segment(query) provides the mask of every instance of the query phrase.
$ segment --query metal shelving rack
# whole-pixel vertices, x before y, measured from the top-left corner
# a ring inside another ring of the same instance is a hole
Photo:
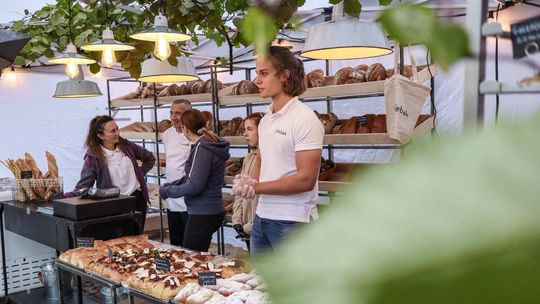
[[[485,95],[494,94],[523,94],[540,93],[540,84],[521,86],[515,83],[507,83],[495,81],[490,81],[485,79],[486,65],[486,38],[492,36],[506,39],[510,39],[510,33],[502,31],[500,27],[493,23],[487,22],[489,0],[467,1],[467,25],[473,58],[467,60],[465,67],[464,120],[464,127],[470,128],[482,127],[484,122],[485,108]]]
[[[262,98],[257,94],[228,96],[222,95],[216,90],[218,74],[229,72],[229,66],[220,65],[218,59],[198,67],[199,75],[209,75],[213,85],[211,93],[158,97],[154,94],[152,98],[129,100],[110,99],[110,82],[136,82],[136,80],[123,78],[107,80],[107,87],[109,112],[120,110],[140,110],[141,121],[144,121],[144,110],[153,110],[156,131],[157,129],[157,110],[168,107],[175,99],[183,98],[191,101],[194,106],[212,106],[213,122],[214,130],[218,130],[220,118],[220,110],[232,108],[245,108],[246,115],[252,114],[254,106],[270,104],[271,100]],[[384,81],[376,81],[353,84],[335,85],[308,89],[305,93],[300,96],[302,102],[317,102],[326,101],[326,110],[330,113],[333,109],[333,102],[345,99],[360,99],[365,97],[384,96]],[[404,146],[398,142],[389,138],[387,133],[368,133],[366,134],[326,134],[324,141],[324,147],[328,152],[329,159],[333,159],[333,151],[340,149],[398,149],[403,150]],[[163,157],[159,152],[159,144],[161,140],[161,133],[157,132],[120,132],[124,138],[140,142],[144,145],[148,143],[156,144],[157,148],[156,155],[158,166],[153,169],[148,176],[157,178],[159,184],[160,179],[165,177],[159,164],[159,160]],[[341,187],[347,185],[348,182],[319,181],[320,196],[332,196],[339,191]],[[436,66],[430,65],[430,70],[425,69],[418,73],[421,83],[430,80],[432,89],[431,94],[431,100],[434,100],[434,77],[438,72]],[[434,110],[432,106],[431,111],[432,117],[425,121],[416,128],[414,138],[420,137],[432,130],[434,125]],[[254,58],[240,61],[233,62],[233,71],[245,71],[245,80],[251,80],[251,75],[255,67],[240,67],[239,65],[246,63],[254,63]],[[233,149],[248,149],[243,136],[223,137],[230,142]],[[224,253],[223,231],[221,228],[218,237],[218,253]],[[162,217],[163,207],[160,199],[159,209],[160,215],[161,240],[163,240],[163,222]],[[230,188],[232,177],[227,175],[224,179],[224,188]],[[325,64],[326,75],[330,75],[330,62],[326,59]],[[399,48],[401,58],[403,58],[403,48]],[[405,70],[401,61],[400,71]],[[303,61],[312,61],[310,58]]]

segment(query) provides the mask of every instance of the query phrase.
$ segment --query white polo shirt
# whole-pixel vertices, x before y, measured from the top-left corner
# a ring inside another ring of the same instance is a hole
[[[192,143],[187,139],[183,133],[179,132],[173,127],[171,127],[162,134],[162,139],[166,155],[166,169],[167,181],[170,182],[180,179],[185,175],[185,163],[189,155]],[[187,210],[183,197],[174,199],[172,198],[167,198],[167,206],[170,211],[177,212],[186,212]]]
[[[278,112],[272,114],[272,104],[258,126],[259,134],[259,146],[261,157],[261,167],[259,181],[261,182],[277,180],[295,174],[297,170],[295,153],[298,151],[322,149],[324,134],[324,128],[314,111],[299,101],[298,97],[294,97]],[[259,217],[274,220],[286,220],[300,222],[309,222],[311,215],[315,215],[318,198],[318,182],[312,190],[292,195],[260,195],[259,202],[256,213]]]

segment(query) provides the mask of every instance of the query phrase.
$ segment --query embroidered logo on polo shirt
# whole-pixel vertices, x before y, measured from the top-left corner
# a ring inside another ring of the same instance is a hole
[[[276,129],[275,132],[277,134],[283,135],[286,136],[287,134],[287,132],[280,129]]]

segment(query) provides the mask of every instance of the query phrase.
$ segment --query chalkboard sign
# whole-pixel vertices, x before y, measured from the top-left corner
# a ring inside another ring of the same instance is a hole
[[[513,54],[514,58],[520,58],[540,52],[539,45],[540,47],[540,16],[538,16],[533,18],[517,23],[511,25],[511,36],[513,47]]]
[[[77,237],[77,247],[94,247],[94,240],[96,239],[89,237]]]
[[[217,283],[216,272],[199,272],[198,275],[198,283],[200,286],[211,285],[217,285]]]
[[[21,179],[31,179],[32,177],[32,171],[21,171]]]
[[[169,272],[170,270],[170,262],[168,258],[161,258],[158,254],[155,258],[156,270],[162,271],[165,272]]]

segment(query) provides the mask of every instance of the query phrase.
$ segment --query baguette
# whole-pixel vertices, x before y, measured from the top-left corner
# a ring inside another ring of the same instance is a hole
[[[48,170],[52,178],[59,178],[59,172],[57,162],[55,156],[51,153],[47,151],[46,150],[46,155],[48,166]]]

